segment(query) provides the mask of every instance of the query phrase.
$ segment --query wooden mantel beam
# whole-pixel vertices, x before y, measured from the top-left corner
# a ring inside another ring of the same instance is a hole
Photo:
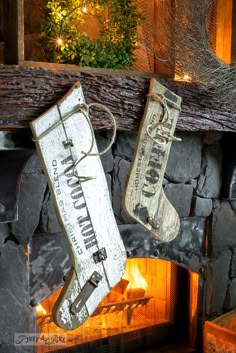
[[[3,0],[4,12],[4,62],[7,64],[17,64],[24,59],[24,0]]]
[[[111,109],[117,120],[118,130],[137,130],[143,115],[149,85],[150,77],[153,76],[177,94],[183,98],[182,110],[177,123],[177,130],[188,131],[229,131],[236,132],[236,115],[229,111],[225,111],[221,106],[214,103],[211,97],[194,84],[178,82],[153,75],[147,75],[133,72],[78,68],[77,66],[48,64],[42,63],[24,62],[21,66],[0,65],[0,129],[27,128],[30,122],[44,112],[66,93],[76,81],[81,81],[85,97],[88,102],[94,101],[102,103]],[[97,114],[92,118],[92,123],[95,129],[110,129],[109,119],[104,119],[102,114]]]

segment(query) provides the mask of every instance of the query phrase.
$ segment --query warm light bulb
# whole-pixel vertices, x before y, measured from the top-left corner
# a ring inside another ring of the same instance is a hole
[[[187,74],[185,74],[183,78],[185,81],[190,81],[191,79],[189,75]]]
[[[60,38],[57,38],[56,42],[60,47],[63,43],[63,39],[59,37]]]

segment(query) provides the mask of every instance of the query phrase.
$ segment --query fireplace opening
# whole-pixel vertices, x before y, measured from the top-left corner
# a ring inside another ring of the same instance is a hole
[[[47,299],[35,307],[38,334],[42,336],[50,334],[55,334],[62,338],[61,343],[37,346],[37,353],[56,352],[91,352],[94,346],[95,352],[105,352],[109,353],[122,352],[136,352],[143,351],[148,348],[157,347],[157,344],[179,342],[195,345],[196,325],[196,315],[198,283],[198,275],[191,272],[169,261],[147,258],[132,258],[127,261],[125,274],[121,280],[102,301],[93,314],[83,325],[73,331],[66,331],[56,326],[51,317],[53,305],[60,293],[61,289],[57,291]]]

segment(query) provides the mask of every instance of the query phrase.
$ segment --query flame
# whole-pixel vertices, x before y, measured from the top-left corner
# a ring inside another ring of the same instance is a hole
[[[41,304],[38,304],[35,308],[37,315],[46,315],[47,313],[47,311],[45,310]]]
[[[128,264],[127,262],[126,270],[124,275],[123,278],[128,280],[129,282],[127,289],[130,289],[141,288],[146,290],[148,286],[147,282],[144,277],[143,277],[139,268],[137,264],[130,262]]]

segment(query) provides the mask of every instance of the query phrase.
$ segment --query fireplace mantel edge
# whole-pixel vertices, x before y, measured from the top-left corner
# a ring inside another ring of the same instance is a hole
[[[197,85],[192,83],[175,81],[169,78],[155,74],[131,71],[87,68],[83,68],[73,65],[55,64],[23,61],[20,65],[0,65],[0,129],[4,130],[11,129],[28,128],[29,122],[36,118],[48,109],[68,91],[75,82],[80,81],[87,102],[95,101],[103,104],[110,108],[116,118],[118,131],[134,131],[138,129],[144,112],[150,79],[154,78],[183,98],[181,110],[177,124],[177,131],[209,131],[236,132],[236,114],[225,110],[214,96]],[[95,115],[91,120],[95,130],[111,129],[109,120]]]

